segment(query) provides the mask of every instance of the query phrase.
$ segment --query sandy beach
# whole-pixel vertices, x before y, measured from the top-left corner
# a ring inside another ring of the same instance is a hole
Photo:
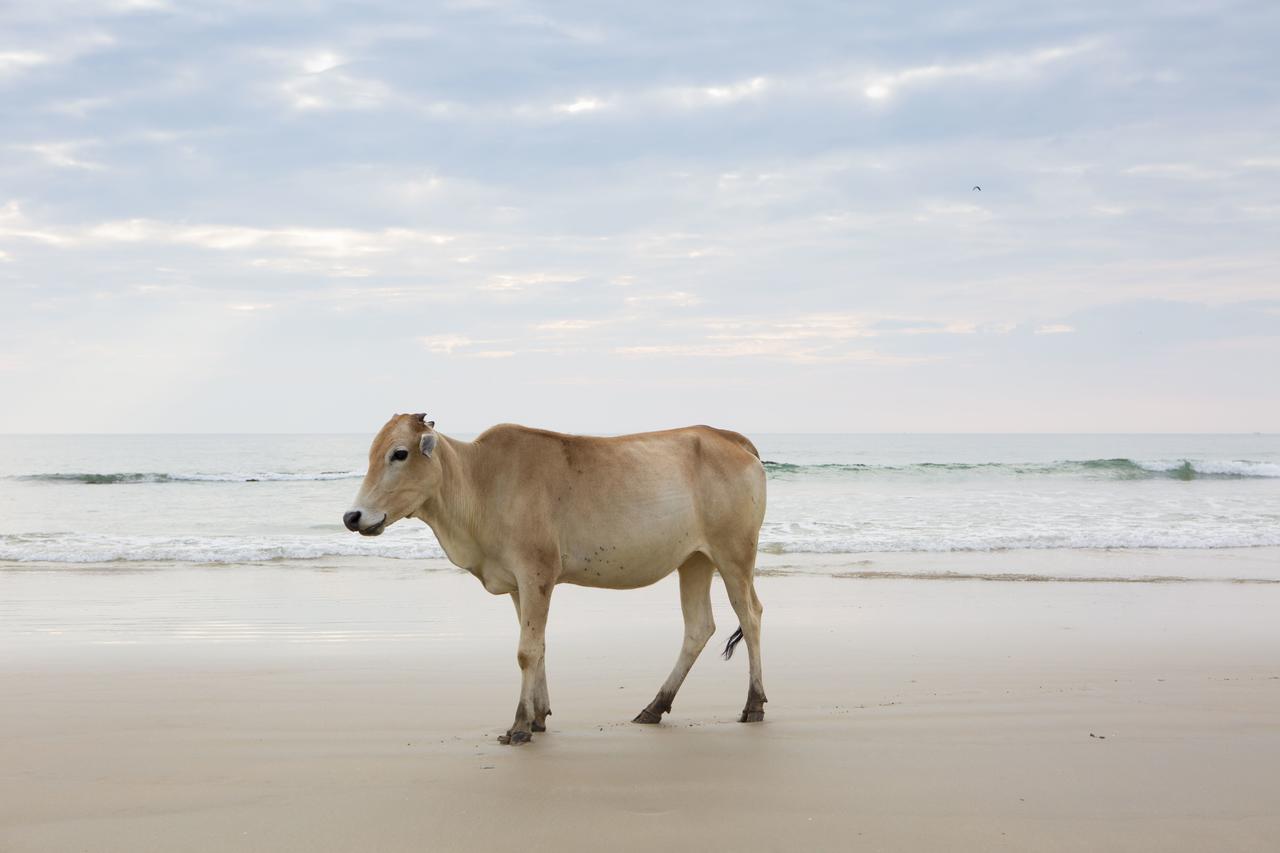
[[[681,632],[675,580],[626,594],[560,586],[553,601],[548,664],[553,709],[549,732],[520,749],[498,745],[518,687],[510,603],[487,595],[468,575],[408,561],[340,561],[288,566],[8,566],[0,574],[0,851],[554,850],[1275,850],[1280,837],[1280,585],[1242,582],[1043,582],[796,576],[794,558],[763,561],[759,588],[765,607],[766,723],[735,723],[745,695],[745,654],[727,663],[707,649],[662,727],[627,723],[649,700],[674,660]],[[1139,575],[1196,575],[1195,555],[1076,553],[1074,562],[1146,561]],[[956,573],[1011,574],[1046,555],[1014,552],[961,557]],[[717,643],[736,623],[716,586]],[[1258,549],[1217,556],[1242,562],[1276,559],[1275,551]]]

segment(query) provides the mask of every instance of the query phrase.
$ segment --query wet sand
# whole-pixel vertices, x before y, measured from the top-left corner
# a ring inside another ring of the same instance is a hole
[[[631,725],[672,665],[682,633],[675,580],[628,593],[560,587],[553,602],[547,661],[553,712],[549,731],[524,748],[500,747],[518,692],[513,609],[467,576],[404,562],[349,561],[286,566],[0,567],[0,851],[634,850],[1276,850],[1280,838],[1280,585],[1230,582],[1040,582],[764,575],[757,581],[765,609],[766,722],[751,726],[735,722],[746,693],[745,650],[726,663],[708,648],[661,727]],[[1057,560],[1056,574],[1173,577],[1204,576],[1203,554],[981,555],[955,563],[956,574],[1015,575]],[[737,623],[716,587],[717,645]],[[1220,576],[1244,578],[1257,550]],[[829,571],[831,558],[801,561],[804,570]],[[797,561],[776,559],[773,568],[793,573]]]

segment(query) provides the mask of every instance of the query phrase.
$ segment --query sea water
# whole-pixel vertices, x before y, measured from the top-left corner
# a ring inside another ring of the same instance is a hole
[[[759,545],[766,554],[860,555],[885,552],[943,552],[1024,549],[1217,549],[1280,546],[1280,435],[870,435],[754,434],[768,475],[768,510]],[[345,531],[340,520],[360,486],[370,435],[202,435],[18,436],[0,436],[0,563],[245,563],[359,557],[410,560],[443,556],[430,528],[410,519],[378,538],[363,538]]]

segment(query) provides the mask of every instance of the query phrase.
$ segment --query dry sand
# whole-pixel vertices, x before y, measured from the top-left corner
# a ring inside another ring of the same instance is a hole
[[[681,633],[675,581],[628,593],[559,588],[553,603],[548,665],[552,702],[551,731],[522,748],[498,746],[517,697],[514,611],[466,576],[403,563],[368,562],[284,567],[0,567],[0,851],[770,850],[1276,851],[1280,839],[1280,585],[1227,583],[1036,583],[764,576],[757,581],[765,609],[766,723],[735,723],[746,692],[745,653],[726,663],[707,650],[660,728],[625,722],[646,704],[674,661]],[[984,573],[1019,573],[1040,554],[973,557]],[[1159,564],[1134,574],[1194,575],[1193,556],[1134,557]],[[717,588],[718,644],[736,624]],[[1078,555],[1113,571],[1125,555]]]

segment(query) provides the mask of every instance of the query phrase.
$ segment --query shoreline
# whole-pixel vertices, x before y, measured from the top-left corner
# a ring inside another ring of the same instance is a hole
[[[759,552],[756,571],[758,577],[831,577],[848,579],[961,580],[1028,582],[1111,582],[1134,583],[1184,582],[1280,583],[1280,545],[1224,548],[1063,548],[954,551],[834,552]],[[222,571],[234,569],[329,570],[380,568],[467,574],[444,558],[343,556],[218,562],[162,560],[91,562],[40,561],[0,561],[0,575],[6,572],[141,572],[177,569]]]

